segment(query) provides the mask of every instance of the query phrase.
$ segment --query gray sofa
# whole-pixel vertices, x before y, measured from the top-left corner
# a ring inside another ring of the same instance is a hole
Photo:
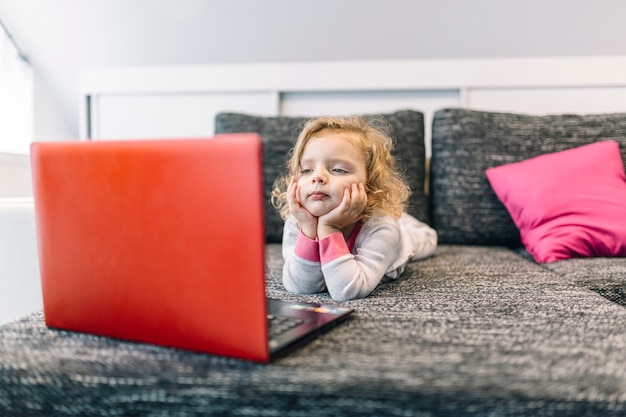
[[[180,416],[193,415],[291,416],[626,416],[626,259],[601,257],[571,259],[548,264],[536,263],[522,245],[516,226],[484,176],[487,168],[610,138],[619,142],[622,158],[626,157],[626,114],[531,116],[447,109],[436,112],[433,122],[432,155],[426,196],[423,115],[416,111],[403,111],[385,115],[396,132],[397,152],[415,191],[410,211],[437,229],[441,243],[434,257],[410,264],[400,280],[380,285],[369,297],[345,303],[356,310],[351,320],[267,365],[45,328],[41,311],[0,328],[0,415],[94,415]],[[280,169],[302,119],[266,118],[235,114],[220,114],[215,122],[218,132],[255,131],[263,135],[267,186]],[[320,302],[332,301],[326,293],[307,296],[287,293],[281,286],[280,232],[282,224],[274,212],[267,210],[267,293],[271,297]]]

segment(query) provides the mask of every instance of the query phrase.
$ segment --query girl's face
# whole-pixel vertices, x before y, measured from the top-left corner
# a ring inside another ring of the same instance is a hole
[[[297,177],[299,202],[312,214],[317,217],[322,216],[338,206],[343,198],[344,190],[349,190],[352,184],[366,184],[367,177],[365,163],[362,153],[357,144],[353,142],[348,134],[334,133],[322,133],[321,135],[310,139],[303,150],[299,173]]]

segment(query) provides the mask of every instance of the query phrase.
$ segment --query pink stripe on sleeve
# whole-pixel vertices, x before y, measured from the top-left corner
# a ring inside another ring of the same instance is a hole
[[[350,253],[350,251],[341,232],[335,232],[319,241],[319,252],[322,265],[325,264],[339,257]]]
[[[320,262],[319,245],[319,241],[316,239],[311,239],[305,235],[300,231],[295,245],[294,252],[297,256],[303,259],[314,262]]]

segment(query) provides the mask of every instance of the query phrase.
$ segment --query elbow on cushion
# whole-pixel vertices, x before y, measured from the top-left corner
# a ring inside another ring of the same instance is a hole
[[[297,285],[297,283],[291,280],[287,280],[283,279],[283,285],[285,289],[289,292],[297,294],[314,294],[322,292],[326,289],[324,285]]]
[[[372,291],[366,291],[362,288],[352,285],[348,285],[338,288],[333,288],[329,286],[328,291],[331,297],[334,301],[343,302],[367,297]]]

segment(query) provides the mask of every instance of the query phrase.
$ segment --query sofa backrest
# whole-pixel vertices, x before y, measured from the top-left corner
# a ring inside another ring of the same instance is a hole
[[[278,176],[285,172],[288,154],[304,124],[311,117],[269,117],[232,113],[219,113],[215,120],[215,133],[256,132],[262,137],[263,147],[266,234],[267,242],[278,242],[282,240],[283,222],[276,209],[269,203],[274,182]],[[425,222],[428,222],[428,203],[424,193],[425,171],[424,117],[421,112],[405,110],[387,114],[363,115],[363,117],[381,116],[388,123],[395,141],[394,154],[398,160],[398,164],[405,175],[413,193],[410,200],[408,212]]]
[[[493,191],[485,175],[486,168],[517,162],[543,154],[560,151],[603,140],[613,139],[619,143],[622,159],[626,161],[626,113],[587,115],[559,115],[539,116],[499,113],[460,109],[443,109],[435,113],[433,121],[432,152],[430,175],[430,219],[434,228],[438,231],[440,243],[456,244],[503,245],[512,247],[521,246],[520,235],[510,216]]]

